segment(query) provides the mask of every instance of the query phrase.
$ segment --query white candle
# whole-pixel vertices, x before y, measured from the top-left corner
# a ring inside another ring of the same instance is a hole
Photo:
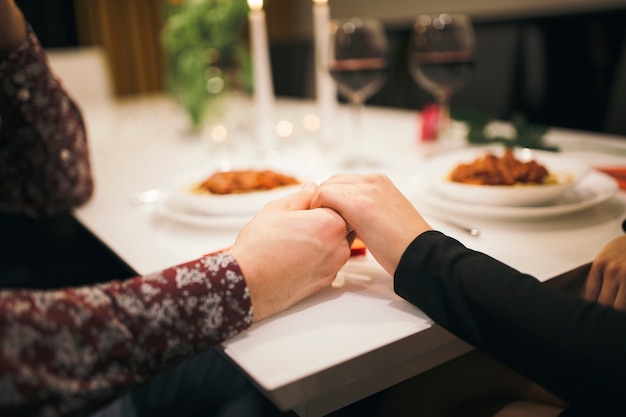
[[[316,87],[316,94],[318,111],[321,122],[322,134],[325,141],[331,138],[334,125],[333,116],[337,109],[337,92],[335,83],[328,70],[329,36],[330,9],[328,4],[328,0],[313,0],[314,36]]]
[[[274,118],[274,96],[266,24],[265,13],[263,9],[263,0],[248,0],[248,4],[250,8],[249,17],[249,27],[252,52],[252,58],[254,89],[254,97],[256,116],[256,120],[260,143],[266,150],[275,147]]]

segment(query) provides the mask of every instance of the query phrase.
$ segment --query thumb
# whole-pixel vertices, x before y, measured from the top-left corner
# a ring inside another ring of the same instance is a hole
[[[293,210],[305,210],[309,209],[312,200],[317,190],[317,185],[313,182],[305,182],[302,187],[301,190],[284,198],[283,197],[284,207]]]

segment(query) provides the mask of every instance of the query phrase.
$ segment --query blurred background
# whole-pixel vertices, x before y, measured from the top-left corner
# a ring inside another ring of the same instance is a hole
[[[329,0],[332,17],[371,16],[382,18],[389,36],[394,62],[389,80],[382,90],[369,100],[369,104],[419,110],[431,100],[431,95],[416,85],[407,71],[406,56],[408,38],[414,18],[421,12],[466,12],[474,19],[478,52],[474,76],[470,84],[453,98],[453,109],[479,112],[488,117],[507,119],[516,111],[525,114],[530,122],[608,133],[626,134],[626,0],[477,0],[473,1],[451,0]],[[46,48],[50,50],[92,46],[99,46],[105,51],[110,67],[115,97],[164,91],[164,64],[160,38],[165,0],[16,0]],[[275,92],[277,96],[298,97],[314,97],[313,49],[311,31],[311,0],[266,0],[265,5],[270,43]]]

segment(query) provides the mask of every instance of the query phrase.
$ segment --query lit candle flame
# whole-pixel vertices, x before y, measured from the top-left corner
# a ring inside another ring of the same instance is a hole
[[[248,4],[251,10],[261,10],[263,7],[263,0],[247,0],[248,2]]]

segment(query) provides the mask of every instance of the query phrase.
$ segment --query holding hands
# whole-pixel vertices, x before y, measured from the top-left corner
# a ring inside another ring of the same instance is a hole
[[[404,251],[417,236],[431,228],[410,202],[395,186],[387,176],[381,174],[359,175],[335,175],[320,185],[310,207],[331,209],[338,213],[363,241],[374,257],[387,272],[393,276]]]
[[[389,178],[382,174],[359,175],[355,174],[338,174],[317,185],[309,183],[299,193],[270,203],[249,223],[243,228],[230,252],[235,256],[249,285],[254,311],[254,320],[258,321],[285,309],[331,284],[350,256],[350,244],[355,233],[361,238],[373,256],[388,273],[393,276],[405,250],[418,235],[432,228]],[[595,259],[582,292],[583,298],[626,311],[626,235],[607,244]]]
[[[351,255],[349,233],[346,223],[336,212],[327,208],[308,210],[317,188],[315,184],[311,183],[303,186],[300,192],[270,203],[240,231],[234,245],[229,251],[236,259],[247,281],[254,309],[254,321],[259,321],[285,309],[331,284],[339,270],[347,261]]]
[[[319,187],[312,183],[306,184],[300,192],[268,204],[256,217],[243,227],[229,252],[235,257],[246,279],[254,309],[254,321],[260,321],[289,307],[330,285],[351,255],[350,245],[356,232],[366,245],[372,254],[388,273],[393,275],[402,255],[409,244],[421,233],[431,228],[413,206],[385,175],[336,175],[322,183]]]

